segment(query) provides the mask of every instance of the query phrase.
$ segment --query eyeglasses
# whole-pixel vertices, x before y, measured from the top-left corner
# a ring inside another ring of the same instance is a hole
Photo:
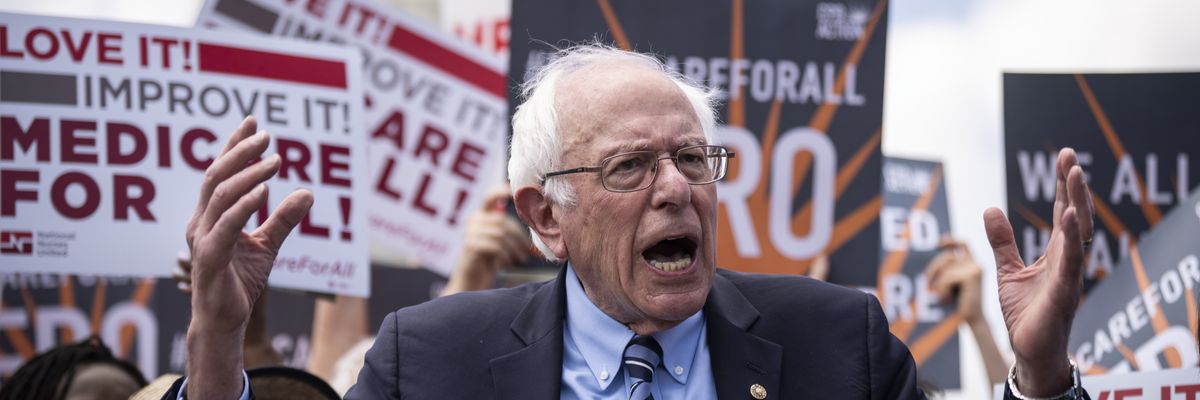
[[[618,154],[603,159],[599,166],[581,167],[547,173],[542,178],[542,183],[555,176],[587,172],[598,172],[603,186],[606,190],[613,192],[633,192],[648,188],[656,179],[659,162],[668,159],[672,160],[677,169],[690,185],[699,185],[708,184],[722,179],[727,172],[728,160],[736,155],[722,146],[704,145],[697,145],[680,148],[669,157],[659,158],[655,151],[637,151]]]

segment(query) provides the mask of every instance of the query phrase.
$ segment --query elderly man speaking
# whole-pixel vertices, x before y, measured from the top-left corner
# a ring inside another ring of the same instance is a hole
[[[712,93],[685,80],[651,56],[585,44],[563,51],[524,86],[525,100],[515,114],[509,172],[516,208],[545,257],[565,263],[556,279],[521,287],[455,295],[396,311],[386,318],[349,398],[678,399],[746,398],[879,399],[924,398],[916,386],[916,369],[908,349],[890,333],[877,299],[865,293],[800,277],[751,275],[715,268],[717,197],[714,182],[723,178],[733,153],[715,144]],[[188,333],[190,378],[185,391],[194,398],[236,398],[247,395],[240,366],[242,335],[251,306],[264,287],[277,249],[311,204],[311,193],[294,192],[257,231],[241,232],[246,220],[265,200],[264,182],[280,165],[275,155],[242,170],[266,149],[266,133],[255,134],[250,118],[232,136],[226,150],[211,167],[187,235],[193,258],[193,319]],[[1087,398],[1078,385],[1078,371],[1066,356],[1067,339],[1081,289],[1082,253],[1092,234],[1092,204],[1073,150],[1059,153],[1054,228],[1044,257],[1028,267],[1021,260],[1007,219],[997,208],[985,211],[984,220],[998,268],[1000,300],[1016,361],[1007,383],[1009,398]]]

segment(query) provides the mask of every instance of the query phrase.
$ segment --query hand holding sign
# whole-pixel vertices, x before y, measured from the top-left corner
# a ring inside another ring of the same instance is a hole
[[[301,220],[312,205],[312,194],[306,190],[299,190],[289,195],[261,226],[249,233],[242,231],[248,220],[267,200],[267,189],[263,182],[278,172],[280,161],[277,154],[249,165],[264,153],[269,142],[265,131],[255,134],[257,123],[252,117],[247,117],[233,133],[218,157],[206,172],[197,207],[188,224],[187,241],[191,252],[192,276],[192,320],[188,335],[190,355],[188,371],[192,371],[189,398],[236,398],[241,389],[242,338],[255,301],[265,288],[275,257],[288,234]]]
[[[930,290],[937,295],[942,302],[957,301],[957,311],[962,314],[965,322],[972,323],[984,322],[981,303],[981,279],[982,271],[980,267],[974,260],[964,242],[947,238],[940,246],[943,250],[927,265],[925,273]]]
[[[1011,226],[1002,211],[992,207],[984,213],[985,228],[996,260],[1000,303],[1016,360],[1017,386],[1025,395],[1041,397],[1057,395],[1066,391],[1072,383],[1066,354],[1069,334],[1082,290],[1082,273],[1085,243],[1090,243],[1093,231],[1093,210],[1088,189],[1074,151],[1068,148],[1059,153],[1057,161],[1057,188],[1053,216],[1053,228],[1044,256],[1029,266],[1025,265],[1018,251]]]

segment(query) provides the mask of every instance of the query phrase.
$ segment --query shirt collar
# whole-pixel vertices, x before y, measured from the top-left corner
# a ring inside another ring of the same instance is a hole
[[[597,307],[584,292],[572,265],[568,262],[565,280],[567,299],[566,330],[586,362],[600,388],[607,388],[620,369],[622,355],[625,347],[634,334],[628,327],[610,317]],[[673,328],[652,335],[664,350],[664,367],[677,382],[686,384],[698,348],[701,335],[705,327],[702,309]],[[600,379],[605,375],[609,379]]]

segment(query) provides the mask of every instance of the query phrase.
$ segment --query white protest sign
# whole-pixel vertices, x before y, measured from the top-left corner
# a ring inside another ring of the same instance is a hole
[[[511,34],[510,23],[512,6],[510,0],[439,0],[439,22],[444,31],[452,32],[456,36],[472,43],[489,52],[497,55],[507,64]]]
[[[350,50],[193,29],[0,13],[0,183],[0,272],[47,272],[108,275],[168,276],[175,267],[177,253],[187,248],[183,237],[206,170],[245,115],[253,115],[272,136],[267,154],[279,153],[283,158],[278,176],[268,181],[269,202],[247,225],[256,227],[285,196],[300,187],[313,191],[315,202],[310,213],[284,244],[271,277],[271,286],[366,296],[370,287],[363,199],[367,188],[366,137],[361,125],[360,57]]]
[[[1200,368],[1185,368],[1130,373],[1087,376],[1081,378],[1081,385],[1094,400],[1200,400]],[[994,385],[994,399],[1000,400],[1004,398],[1004,385]]]
[[[367,219],[372,261],[394,264],[418,264],[446,276],[451,272],[461,253],[466,216],[481,204],[484,192],[503,177],[508,120],[505,79],[500,59],[376,1],[320,0],[209,0],[200,15],[199,26],[254,32],[297,39],[353,45],[364,55],[365,127],[370,138]]]

